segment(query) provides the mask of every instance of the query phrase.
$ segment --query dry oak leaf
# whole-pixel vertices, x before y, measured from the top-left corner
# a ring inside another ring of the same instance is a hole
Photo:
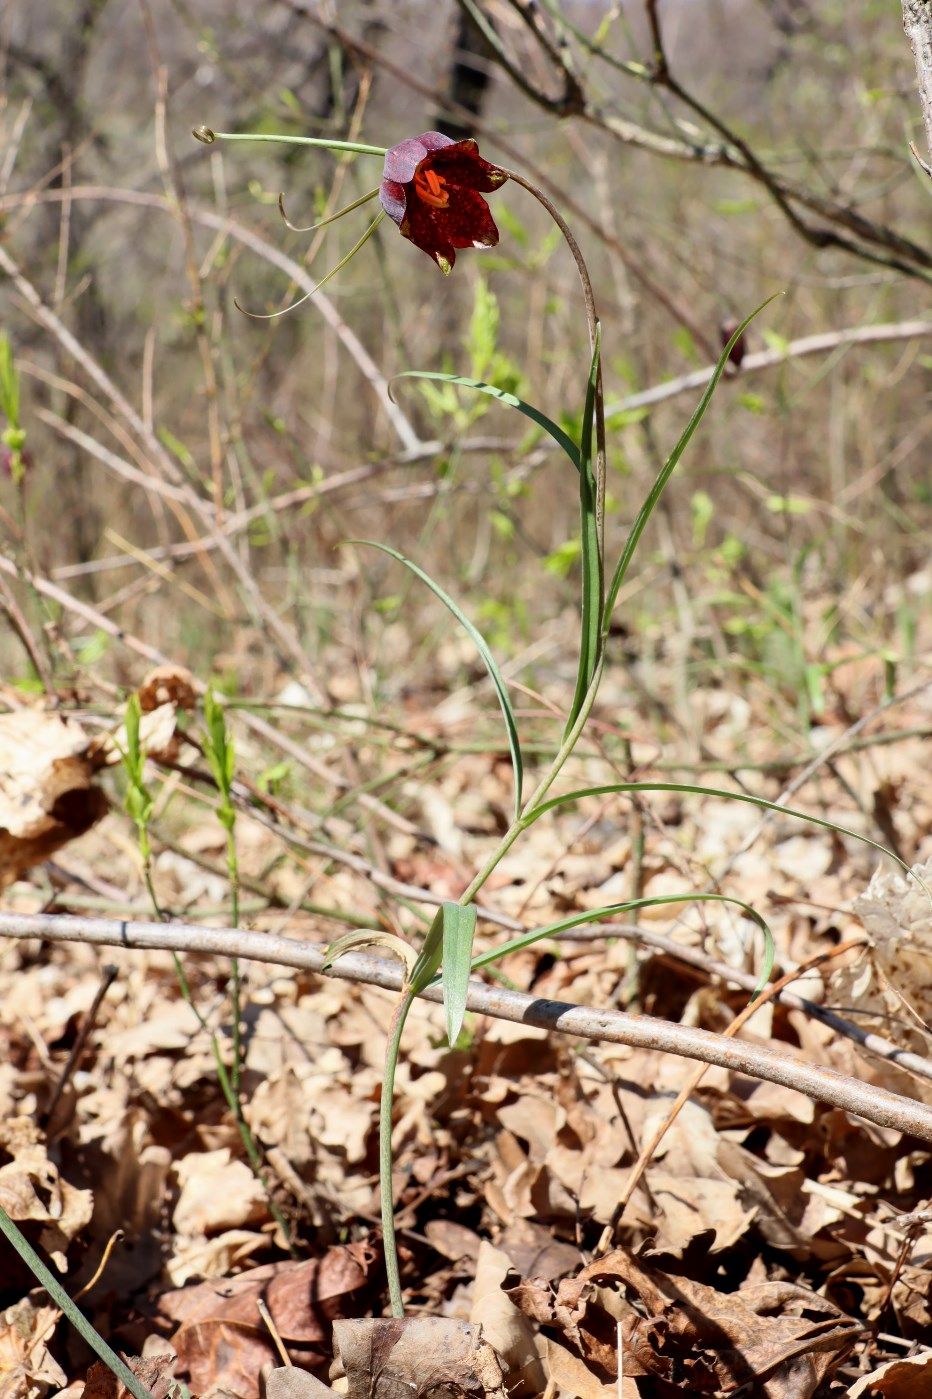
[[[63,1270],[67,1267],[65,1251],[69,1243],[90,1222],[94,1204],[92,1191],[80,1189],[61,1179],[56,1166],[48,1160],[45,1146],[37,1142],[29,1142],[16,1151],[12,1160],[0,1168],[0,1205],[14,1221],[34,1221],[44,1226],[40,1235],[40,1246],[50,1253],[56,1266]],[[6,1150],[10,1149],[8,1134],[0,1134]]]
[[[32,708],[0,715],[0,890],[17,880],[30,867],[48,858],[56,849],[89,830],[107,811],[107,798],[91,781],[98,763],[92,752],[92,742],[78,724],[61,716]]]
[[[890,1360],[869,1375],[859,1379],[848,1392],[848,1399],[928,1399],[932,1391],[932,1349],[918,1356]]]
[[[172,1387],[172,1374],[175,1363],[174,1357],[166,1354],[143,1357],[120,1354],[130,1370],[150,1392],[154,1399],[166,1399]],[[92,1363],[87,1373],[83,1399],[127,1399],[129,1391],[102,1361]]]
[[[709,1395],[750,1383],[755,1399],[811,1399],[821,1382],[852,1348],[861,1329],[824,1298],[788,1283],[757,1283],[729,1295],[683,1276],[671,1275],[635,1259],[625,1249],[617,1249],[560,1283],[555,1292],[531,1280],[506,1291],[523,1311],[545,1325],[557,1328],[588,1364],[598,1366],[608,1380],[617,1373],[616,1321],[623,1321],[626,1373],[653,1376]],[[623,1293],[636,1295],[641,1313],[635,1312]]]
[[[320,1259],[272,1264],[249,1270],[232,1279],[211,1281],[165,1294],[159,1304],[162,1315],[181,1324],[170,1341],[178,1358],[178,1374],[184,1374],[193,1392],[202,1396],[220,1389],[244,1399],[257,1399],[261,1371],[277,1362],[277,1353],[255,1307],[259,1297],[265,1302],[294,1362],[311,1368],[329,1359],[331,1324],[335,1318],[364,1310],[368,1301],[368,1278],[377,1253],[363,1242],[329,1249]]]
[[[492,1347],[483,1341],[482,1328],[462,1321],[439,1317],[417,1317],[405,1319],[343,1320],[334,1323],[334,1336],[348,1384],[348,1399],[485,1399],[505,1399],[501,1367]]]
[[[179,665],[166,663],[147,673],[137,691],[142,713],[151,712],[163,705],[170,704],[186,710],[193,710],[197,699],[194,679],[190,671]]]
[[[502,1284],[510,1269],[510,1261],[507,1255],[484,1240],[480,1246],[476,1267],[470,1321],[481,1328],[483,1334],[501,1358],[507,1371],[509,1395],[518,1396],[541,1394],[546,1387],[546,1377],[534,1332],[527,1318],[503,1290]]]
[[[181,1190],[173,1215],[173,1223],[179,1234],[190,1236],[206,1236],[258,1221],[267,1215],[266,1192],[246,1162],[232,1159],[228,1147],[213,1151],[187,1154],[175,1167]]]
[[[66,1382],[66,1376],[47,1348],[60,1315],[58,1308],[34,1304],[28,1297],[0,1314],[0,1399],[40,1399],[51,1389],[60,1389]]]
[[[266,1378],[265,1389],[266,1399],[335,1399],[337,1393],[309,1372],[291,1365],[274,1368]]]

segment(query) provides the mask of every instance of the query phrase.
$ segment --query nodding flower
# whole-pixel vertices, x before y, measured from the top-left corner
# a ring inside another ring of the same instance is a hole
[[[379,193],[382,209],[397,225],[401,234],[430,256],[445,274],[451,273],[458,249],[495,247],[500,237],[483,193],[493,192],[508,179],[508,172],[482,159],[474,139],[456,141],[438,132],[430,132],[404,140],[387,151]]]

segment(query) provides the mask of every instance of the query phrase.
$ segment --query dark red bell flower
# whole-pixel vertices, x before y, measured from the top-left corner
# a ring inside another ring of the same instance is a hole
[[[381,205],[405,237],[428,254],[447,275],[455,264],[455,250],[468,247],[489,248],[498,244],[499,234],[482,193],[492,192],[508,179],[507,172],[480,158],[475,140],[469,139],[456,142],[436,131],[404,140],[387,151],[379,193]]]

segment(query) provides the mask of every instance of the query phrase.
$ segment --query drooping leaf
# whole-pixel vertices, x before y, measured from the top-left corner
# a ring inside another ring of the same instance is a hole
[[[607,784],[576,790],[543,801],[526,814],[522,821],[526,828],[549,810],[576,802],[587,796],[652,792],[672,792],[697,795],[746,803],[826,829],[866,844],[892,859],[909,873],[911,868],[888,847],[866,836],[832,821],[795,809],[787,807],[752,794],[708,787],[702,785],[666,782],[633,782]]]
[[[385,931],[373,929],[362,929],[351,931],[334,940],[327,948],[321,971],[327,972],[339,957],[351,951],[365,950],[371,947],[384,947],[393,953],[404,965],[406,978],[410,978],[417,959],[417,954],[413,948],[398,935]]]
[[[741,909],[745,916],[760,928],[764,937],[764,954],[757,985],[752,993],[752,998],[758,995],[770,978],[775,960],[775,944],[771,930],[761,914],[745,901],[733,896],[702,892],[690,892],[682,894],[645,897],[575,913],[545,926],[519,935],[474,957],[471,964],[472,972],[496,962],[513,952],[518,951],[547,938],[558,938],[561,933],[583,924],[643,908],[697,902],[717,902],[731,905]]]
[[[358,540],[352,542],[368,545],[380,550],[402,564],[431,589],[468,633],[476,646],[496,691],[505,724],[514,774],[515,788],[514,808],[516,818],[520,811],[523,783],[523,762],[515,716],[504,680],[485,640],[478,630],[449,595],[424,570],[390,546],[371,540]]]
[[[515,408],[547,433],[567,455],[575,468],[579,471],[580,457],[579,448],[570,436],[555,422],[540,410],[511,392],[476,379],[454,374],[431,371],[406,371],[397,378],[417,378],[453,384],[476,390],[497,399],[505,405]]]

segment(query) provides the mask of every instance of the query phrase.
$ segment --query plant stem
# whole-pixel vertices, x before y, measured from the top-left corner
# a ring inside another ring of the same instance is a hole
[[[531,822],[535,809],[549,790],[575,746],[590,715],[601,681],[605,660],[600,657],[579,713],[572,727],[565,736],[558,751],[541,781],[525,804],[521,813],[511,824],[496,848],[462,895],[459,901],[463,907],[473,900],[521,833]]]
[[[206,127],[198,127],[193,134],[205,144],[212,144],[218,140],[268,142],[305,145],[331,150],[384,157],[386,153],[386,148],[345,141],[290,135],[267,133],[244,133],[218,132]]]
[[[415,998],[413,993],[403,988],[402,995],[395,1007],[389,1026],[384,1073],[381,1090],[379,1124],[379,1166],[381,1210],[385,1264],[392,1315],[400,1320],[404,1315],[396,1239],[392,1178],[392,1139],[394,1084],[402,1034],[409,1011]]]
[[[149,1390],[99,1334],[83,1315],[4,1209],[0,1206],[0,1230],[55,1304],[64,1314],[89,1346],[135,1399],[153,1399]]]
[[[506,170],[507,177],[534,196],[558,226],[575,261],[583,292],[588,325],[591,352],[596,351],[598,319],[593,288],[588,268],[577,240],[556,205],[541,189],[518,172]],[[603,387],[600,361],[597,372],[595,414],[596,450],[596,485],[597,503],[596,507],[600,563],[604,563],[604,510],[606,475],[606,454]]]

